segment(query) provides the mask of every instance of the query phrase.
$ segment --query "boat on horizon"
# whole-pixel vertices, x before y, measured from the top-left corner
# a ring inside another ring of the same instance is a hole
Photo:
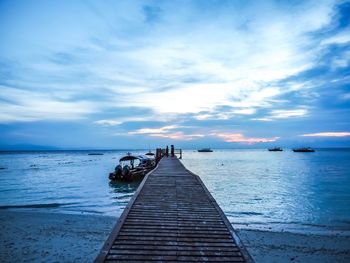
[[[283,149],[279,147],[275,147],[273,148],[269,148],[268,151],[283,151]]]
[[[137,181],[142,180],[145,175],[156,167],[156,163],[154,155],[147,154],[143,155],[133,155],[130,153],[126,153],[128,154],[120,158],[119,163],[115,168],[115,170],[109,174],[109,179],[112,181]]]
[[[209,148],[201,148],[203,149],[198,149],[198,152],[213,152],[213,150]]]
[[[315,152],[315,150],[310,147],[302,147],[304,148],[299,148],[293,149],[293,152]]]

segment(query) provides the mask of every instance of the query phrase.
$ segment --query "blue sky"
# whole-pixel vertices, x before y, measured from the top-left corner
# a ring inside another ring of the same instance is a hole
[[[145,148],[174,143],[180,147],[265,147],[269,145],[326,147],[331,146],[350,146],[350,1],[63,1],[12,1],[0,0],[0,146],[29,144],[54,146],[60,148]]]

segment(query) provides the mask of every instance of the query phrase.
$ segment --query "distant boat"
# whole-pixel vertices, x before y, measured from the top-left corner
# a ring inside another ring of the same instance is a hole
[[[212,152],[214,151],[209,148],[201,148],[203,149],[198,149],[198,152]]]
[[[275,147],[273,148],[269,148],[268,151],[283,151],[283,149],[279,147]]]
[[[293,149],[293,152],[315,152],[315,150],[309,147],[304,148],[306,147],[302,148],[299,148]]]

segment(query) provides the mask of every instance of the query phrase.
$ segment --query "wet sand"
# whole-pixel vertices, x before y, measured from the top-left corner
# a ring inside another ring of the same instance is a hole
[[[113,217],[103,216],[24,212],[0,210],[0,262],[92,262],[96,256],[117,219]],[[334,235],[312,235],[283,232],[275,232],[256,230],[237,230],[241,239],[257,263],[262,262],[350,262],[350,236]]]
[[[276,232],[257,230],[237,230],[238,234],[248,250],[257,263],[272,262],[306,262],[310,263],[317,262],[350,262],[350,236],[346,235],[332,234],[322,235],[293,233],[285,232]]]
[[[60,214],[50,213],[17,212],[2,210],[0,213],[0,262],[92,262],[99,251],[116,221],[116,218],[103,216],[85,215]]]

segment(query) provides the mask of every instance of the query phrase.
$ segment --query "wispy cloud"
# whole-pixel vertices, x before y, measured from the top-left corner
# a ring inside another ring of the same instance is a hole
[[[305,116],[308,112],[306,109],[297,109],[293,110],[273,110],[271,113],[271,118],[278,119],[290,118],[297,117]]]
[[[350,136],[350,132],[321,132],[320,133],[316,133],[304,134],[300,136],[307,137],[345,137]]]
[[[308,110],[306,109],[294,109],[292,110],[272,110],[268,115],[264,117],[256,118],[253,120],[266,121],[272,121],[281,119],[296,118],[303,117],[307,115],[308,114]]]
[[[213,133],[210,135],[218,137],[222,139],[226,142],[244,143],[249,144],[259,143],[266,142],[273,142],[279,139],[279,137],[266,138],[246,137],[243,134],[239,133]]]
[[[106,126],[116,126],[122,123],[122,121],[107,119],[102,119],[104,120],[100,120],[93,122],[96,124]]]
[[[169,125],[171,126],[166,126],[159,128],[145,128],[139,129],[135,131],[131,131],[127,133],[133,135],[140,134],[162,134],[167,133],[171,130],[178,128],[179,128],[178,126],[174,125]]]
[[[191,140],[205,137],[205,135],[201,134],[183,134],[185,133],[178,131],[180,132],[168,133],[167,134],[161,133],[153,133],[148,135],[155,137],[168,138],[166,139],[181,140],[189,141]]]
[[[343,31],[339,33],[323,40],[321,41],[321,45],[333,45],[346,44],[350,42],[350,31]]]
[[[173,125],[168,125],[170,126],[165,126],[158,128],[143,128],[133,131],[129,131],[128,134],[131,135],[144,135],[153,137],[157,137],[170,139],[175,140],[184,140],[186,141],[201,138],[206,136],[202,134],[189,133],[185,133],[182,131],[175,131],[182,128],[181,126]]]
[[[58,98],[53,94],[45,94],[34,91],[29,91],[1,86],[0,87],[1,91],[0,98],[2,101],[0,104],[0,122],[4,123],[16,121],[26,121],[26,122],[42,120],[74,120],[79,119],[88,114],[97,111],[99,107],[93,102],[84,100],[70,101],[65,101]]]

